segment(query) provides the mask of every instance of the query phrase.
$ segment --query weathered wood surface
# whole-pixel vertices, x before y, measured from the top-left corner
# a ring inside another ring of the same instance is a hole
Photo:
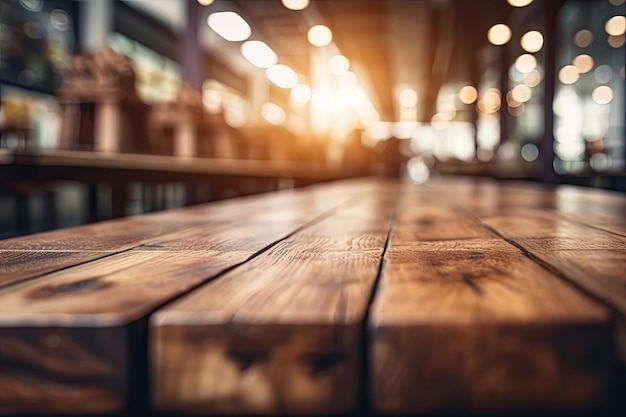
[[[0,242],[0,414],[17,412],[104,413],[148,404],[147,381],[152,389],[150,401],[157,411],[180,413],[318,414],[351,411],[368,402],[377,411],[397,413],[449,411],[579,411],[605,404],[614,372],[615,340],[626,346],[625,218],[626,202],[622,196],[604,192],[466,179],[444,180],[436,187],[401,185],[388,181],[362,180],[333,183],[140,216]]]
[[[404,223],[398,223],[388,251],[370,317],[371,401],[375,411],[394,413],[446,411],[530,411],[534,409],[573,410],[601,405],[606,401],[611,376],[612,330],[609,311],[536,264],[516,248],[481,227],[477,221],[454,210],[445,204],[419,207],[414,194],[403,202],[397,218],[411,219]],[[542,228],[528,230],[522,225],[510,226],[521,233],[533,234]],[[429,233],[421,233],[426,227],[439,233],[434,240]]]
[[[226,270],[244,262],[257,253],[340,205],[352,196],[347,189],[326,194],[313,191],[297,193],[287,199],[279,198],[280,210],[287,219],[284,223],[257,217],[257,205],[262,199],[254,199],[250,211],[238,212],[233,204],[219,205],[231,214],[217,213],[211,208],[195,208],[194,223],[202,216],[231,218],[230,222],[217,225],[210,222],[190,229],[178,211],[168,223],[166,216],[158,215],[148,221],[145,216],[128,221],[131,232],[127,232],[122,221],[113,224],[120,227],[115,231],[103,226],[101,232],[112,235],[106,242],[100,242],[93,234],[96,225],[71,230],[68,238],[69,246],[106,248],[134,246],[129,250],[7,287],[0,292],[0,412],[59,412],[63,413],[112,412],[122,410],[137,400],[147,404],[146,398],[134,391],[138,386],[146,386],[147,376],[143,362],[147,361],[145,348],[146,316],[159,306]],[[62,239],[56,234],[35,236],[29,244],[38,247],[62,247]],[[150,224],[160,233],[141,228],[133,229],[135,222]],[[185,226],[179,231],[162,234],[163,227],[180,228],[181,224]],[[267,199],[273,207],[275,197]],[[27,247],[29,240],[19,241]]]
[[[356,411],[362,375],[361,360],[363,323],[372,289],[376,279],[393,212],[393,200],[379,202],[374,198],[356,200],[347,208],[295,234],[239,268],[157,312],[151,319],[151,349],[154,405],[158,411],[176,412],[256,414],[327,413],[333,414]]]
[[[33,278],[69,266],[90,261],[107,255],[107,252],[87,251],[42,251],[0,250],[0,288]]]

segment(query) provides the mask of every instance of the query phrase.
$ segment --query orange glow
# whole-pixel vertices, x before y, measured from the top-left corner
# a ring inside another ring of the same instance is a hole
[[[358,79],[355,73],[351,71],[347,71],[345,72],[339,76],[338,81],[339,87],[343,89],[348,89],[356,87],[358,84]]]
[[[408,89],[403,89],[400,93],[398,97],[400,104],[404,107],[414,107],[417,103],[418,99],[418,95],[417,94],[414,90],[410,89],[406,88]]]
[[[311,104],[310,102],[312,127],[315,133],[320,134],[328,132],[330,126],[335,104],[335,96],[332,90],[327,88],[316,88],[312,90]]]
[[[477,99],[478,97],[478,93],[475,87],[471,86],[468,85],[461,88],[459,92],[459,98],[463,104],[470,104],[474,103]]]
[[[332,73],[336,75],[340,75],[348,71],[350,67],[350,62],[346,56],[340,55],[335,55],[330,58],[329,63],[329,69]]]
[[[309,102],[311,98],[312,94],[312,90],[308,85],[304,84],[296,84],[291,91],[290,98],[296,103],[301,104],[305,104]]]
[[[307,38],[311,45],[318,47],[322,47],[328,45],[332,40],[332,31],[327,27],[323,25],[317,25],[310,28],[307,34]]]

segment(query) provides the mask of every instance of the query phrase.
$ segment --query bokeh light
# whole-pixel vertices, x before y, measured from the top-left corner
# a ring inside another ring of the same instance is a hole
[[[529,31],[523,35],[520,41],[520,45],[525,51],[533,53],[539,51],[543,47],[544,39],[542,34],[538,31]]]
[[[511,38],[511,29],[507,25],[503,24],[496,24],[491,27],[488,32],[487,37],[489,42],[495,45],[503,45],[507,43]]]
[[[537,60],[533,55],[529,54],[523,54],[516,59],[515,63],[515,67],[520,73],[525,74],[530,72],[537,67]]]
[[[410,89],[403,89],[400,93],[398,97],[400,104],[404,107],[414,107],[417,103],[418,99],[418,95],[417,94],[414,90]]]
[[[575,83],[579,78],[579,71],[575,66],[571,65],[566,65],[559,70],[558,77],[560,82],[567,85]]]
[[[613,99],[613,91],[610,87],[606,86],[600,86],[595,88],[592,94],[592,98],[594,102],[598,104],[603,105],[610,103]]]
[[[294,86],[291,91],[290,96],[292,100],[296,103],[301,104],[307,104],[310,100],[312,95],[312,91],[310,87],[306,84],[299,83]]]
[[[467,85],[467,86],[462,87],[459,92],[459,98],[462,103],[466,104],[470,104],[474,103],[477,99],[478,97],[478,93],[475,87]]]
[[[585,48],[591,45],[594,37],[592,32],[586,29],[584,29],[577,32],[574,37],[574,42],[577,46],[581,48]]]
[[[327,26],[321,25],[317,25],[310,28],[307,34],[307,38],[311,45],[318,47],[322,47],[328,45],[332,40],[332,32]]]
[[[336,75],[340,75],[348,71],[350,67],[350,62],[348,58],[342,55],[333,55],[329,60],[329,69],[332,73]]]
[[[589,55],[585,54],[577,55],[573,60],[572,64],[576,67],[580,74],[588,73],[594,66],[594,62],[593,58]]]
[[[309,6],[310,2],[309,0],[281,0],[283,5],[288,9],[293,10],[302,10]]]

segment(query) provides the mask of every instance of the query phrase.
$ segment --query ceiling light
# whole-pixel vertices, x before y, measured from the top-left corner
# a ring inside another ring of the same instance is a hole
[[[522,47],[525,51],[533,53],[539,51],[543,46],[544,39],[542,34],[538,31],[529,31],[522,36],[520,43]]]
[[[524,7],[528,5],[534,1],[532,0],[507,0],[507,1],[511,6],[516,7]]]
[[[418,95],[417,94],[414,90],[410,89],[403,89],[400,93],[398,97],[400,104],[404,107],[414,107],[417,103],[418,99]]]
[[[312,94],[312,90],[308,85],[300,83],[295,85],[291,91],[291,99],[295,102],[299,104],[305,104],[310,101]]]
[[[330,58],[329,63],[329,68],[332,73],[336,75],[340,75],[348,71],[350,67],[350,62],[346,56],[340,55],[335,55]]]
[[[215,1],[213,0],[197,0],[198,3],[203,6],[207,6],[213,3]]]
[[[282,0],[282,3],[285,8],[292,10],[302,10],[309,6],[310,1],[308,0]]]
[[[280,125],[284,123],[286,118],[286,114],[284,110],[279,106],[271,102],[267,102],[262,106],[261,111],[262,117],[268,122],[274,125]]]
[[[495,45],[501,45],[506,44],[510,40],[511,36],[511,29],[507,25],[503,24],[496,24],[489,29],[487,36],[489,42]]]
[[[209,27],[219,35],[229,41],[243,41],[249,38],[251,34],[251,29],[247,22],[237,13],[230,11],[223,12],[218,12],[210,14],[207,20]]]
[[[331,30],[327,27],[323,25],[317,25],[310,28],[307,35],[308,40],[313,46],[322,47],[328,45],[332,40],[332,34]]]
[[[261,41],[254,40],[244,42],[241,46],[242,55],[251,63],[258,68],[269,68],[277,63],[277,55],[268,45]]]
[[[278,64],[271,67],[266,70],[266,74],[269,80],[277,86],[281,88],[293,88],[298,82],[298,76],[295,71],[288,66],[283,64]]]

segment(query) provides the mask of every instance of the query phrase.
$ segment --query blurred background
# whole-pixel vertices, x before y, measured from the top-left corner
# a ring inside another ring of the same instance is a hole
[[[0,238],[99,220],[348,177],[375,175],[399,176],[435,188],[442,175],[458,174],[626,190],[625,101],[625,0],[37,0],[0,0]]]

